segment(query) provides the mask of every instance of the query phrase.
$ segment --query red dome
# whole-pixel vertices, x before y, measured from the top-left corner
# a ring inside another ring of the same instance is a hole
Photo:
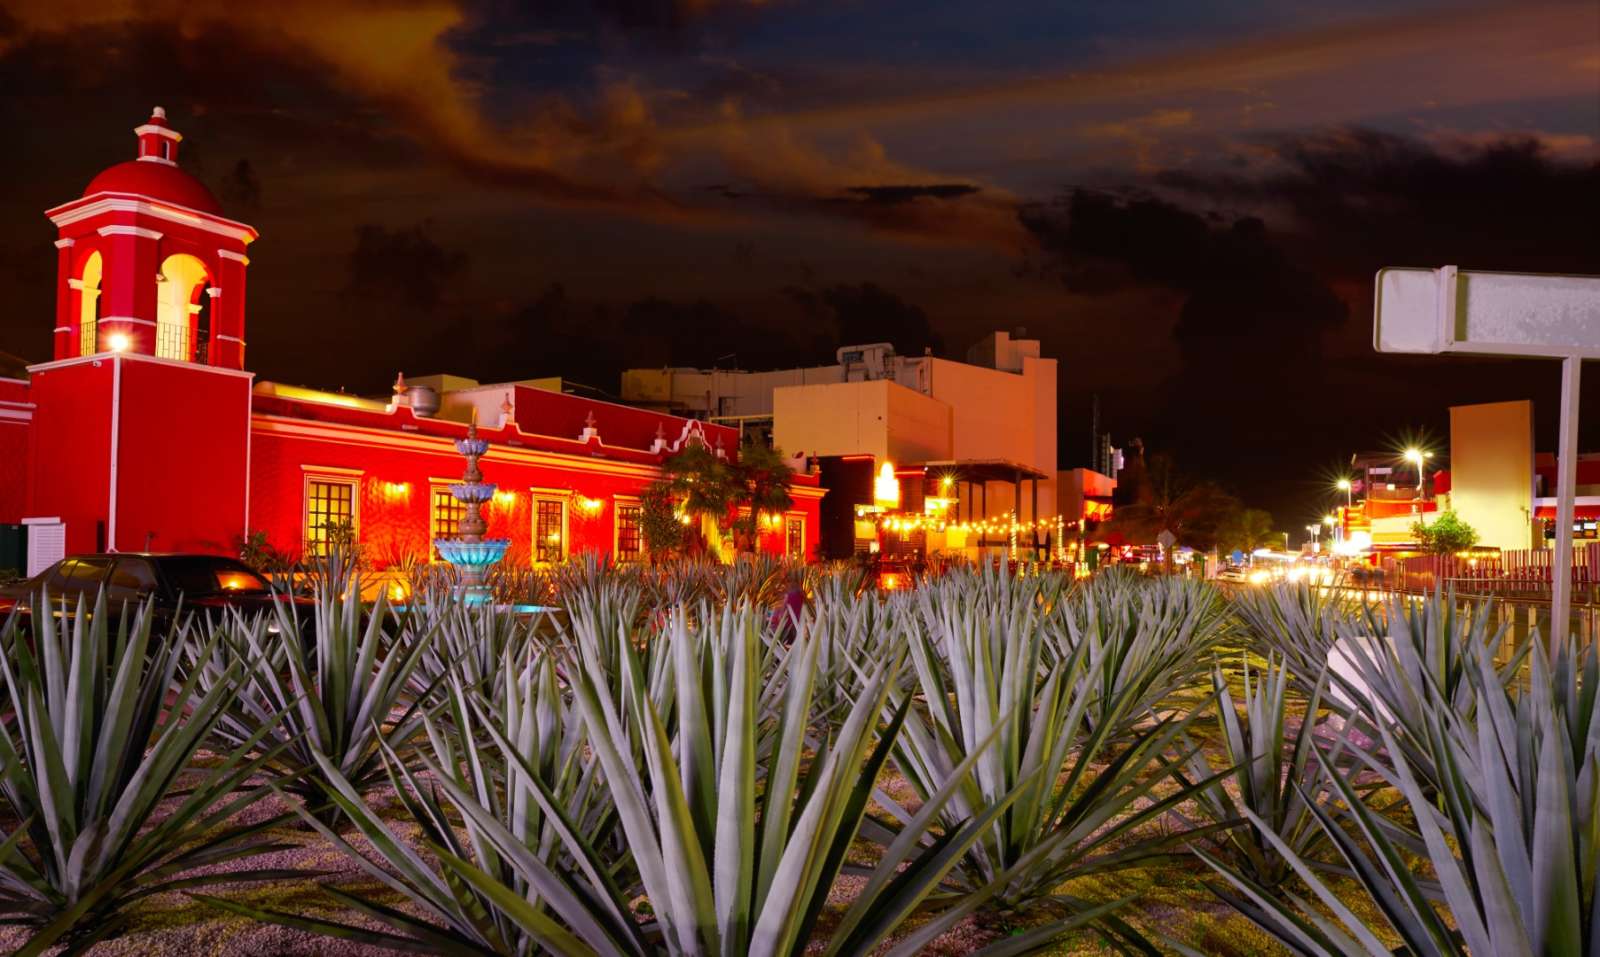
[[[211,214],[221,215],[223,209],[208,188],[196,178],[175,166],[146,160],[130,160],[107,168],[91,180],[84,192],[84,197],[103,192],[134,194],[168,202]]]

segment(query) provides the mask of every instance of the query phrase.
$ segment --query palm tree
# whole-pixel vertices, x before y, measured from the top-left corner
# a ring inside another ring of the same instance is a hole
[[[722,523],[735,506],[749,507],[749,517],[736,518],[732,524],[740,550],[753,550],[761,514],[783,514],[793,505],[789,492],[791,473],[781,451],[760,443],[747,442],[741,448],[738,460],[730,463],[703,446],[693,446],[672,456],[663,465],[668,486],[686,513],[696,520],[709,550],[720,560],[724,558],[721,548]]]
[[[740,535],[740,551],[754,551],[761,515],[781,515],[792,507],[793,501],[789,493],[792,473],[780,449],[757,442],[746,442],[741,448],[739,458],[735,471],[740,489],[739,504],[749,506],[749,517],[739,519],[735,526]]]
[[[671,489],[680,502],[685,513],[698,522],[705,547],[719,560],[723,560],[721,532],[721,523],[738,494],[737,477],[733,466],[703,445],[693,445],[673,455],[663,464]]]

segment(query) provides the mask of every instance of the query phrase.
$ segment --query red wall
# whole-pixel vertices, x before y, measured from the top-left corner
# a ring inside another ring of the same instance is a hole
[[[27,485],[32,406],[27,382],[0,378],[0,523],[17,523],[23,517],[27,503]]]
[[[97,548],[97,526],[108,518],[113,362],[108,358],[69,361],[64,365],[32,372],[30,391],[36,406],[30,440],[27,517],[59,516],[66,524],[66,547],[69,552],[89,552]]]
[[[252,404],[249,378],[223,370],[126,355],[75,360],[35,371],[30,397],[38,404],[32,429],[0,426],[0,458],[27,475],[0,496],[0,518],[60,515],[67,523],[69,552],[95,550],[99,524],[109,522],[113,369],[120,363],[117,512],[115,549],[231,553],[245,529],[265,531],[272,546],[298,556],[302,546],[305,477],[309,469],[359,470],[358,535],[377,568],[429,554],[432,480],[456,481],[465,465],[452,442],[466,431],[459,422],[416,418],[404,407],[391,413],[257,397]],[[487,480],[498,484],[502,495],[486,508],[490,536],[511,539],[514,559],[532,556],[533,494],[561,495],[568,502],[567,554],[609,553],[614,544],[617,496],[635,497],[659,475],[660,454],[611,442],[621,432],[633,441],[653,440],[656,418],[626,417],[612,410],[612,430],[600,421],[600,443],[526,433],[515,424],[481,430],[493,446],[481,464]],[[805,515],[806,557],[813,553],[819,532],[816,478],[797,475],[794,513]],[[781,554],[785,544],[781,526],[759,539],[762,549]],[[578,506],[580,498],[601,502],[593,513]],[[14,490],[26,484],[26,503]],[[6,456],[7,441],[20,450]],[[6,493],[20,500],[8,507]]]
[[[155,361],[129,355],[122,360],[118,495],[115,548],[124,551],[235,553],[244,530],[251,379],[244,374],[195,364]]]
[[[267,532],[271,545],[297,555],[302,545],[305,476],[310,469],[359,470],[358,536],[377,568],[428,555],[431,479],[457,480],[465,464],[447,437],[334,427],[308,420],[257,415],[253,441],[250,528]],[[652,466],[516,449],[503,444],[492,447],[480,464],[486,480],[498,484],[500,495],[486,509],[490,537],[511,539],[511,556],[525,561],[531,554],[534,493],[566,493],[568,502],[568,555],[611,552],[615,536],[616,495],[636,497],[660,473]],[[805,513],[808,556],[817,536],[816,499],[797,499],[795,511]],[[579,497],[600,500],[601,507],[591,515],[575,505]],[[761,547],[781,552],[782,535],[764,536]],[[288,434],[309,427],[318,435]]]

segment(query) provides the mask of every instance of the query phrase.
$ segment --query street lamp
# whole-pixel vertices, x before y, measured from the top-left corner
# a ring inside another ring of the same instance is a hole
[[[1431,452],[1425,452],[1415,447],[1411,447],[1405,450],[1403,454],[1404,459],[1416,465],[1418,478],[1417,489],[1419,499],[1423,497],[1424,487],[1424,460],[1431,457]]]
[[[1348,478],[1340,478],[1336,483],[1337,489],[1346,493],[1347,503],[1347,509],[1353,507],[1353,482]]]
[[[1306,528],[1312,539],[1313,551],[1318,551],[1317,547],[1318,541],[1322,527],[1320,524],[1309,524]]]
[[[1338,523],[1337,517],[1331,514],[1324,517],[1323,524],[1330,529],[1330,535],[1335,543],[1339,540],[1339,533],[1341,529]]]

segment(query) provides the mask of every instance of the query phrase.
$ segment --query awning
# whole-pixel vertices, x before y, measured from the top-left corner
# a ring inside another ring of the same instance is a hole
[[[1021,480],[1047,480],[1051,478],[1049,474],[1022,463],[996,459],[983,460],[953,460],[931,461],[921,464],[931,473],[938,474],[953,473],[957,482],[1013,482]]]
[[[1574,497],[1574,518],[1579,519],[1600,518],[1600,495],[1580,495]],[[1551,496],[1534,498],[1534,516],[1540,519],[1555,519],[1557,499]]]

